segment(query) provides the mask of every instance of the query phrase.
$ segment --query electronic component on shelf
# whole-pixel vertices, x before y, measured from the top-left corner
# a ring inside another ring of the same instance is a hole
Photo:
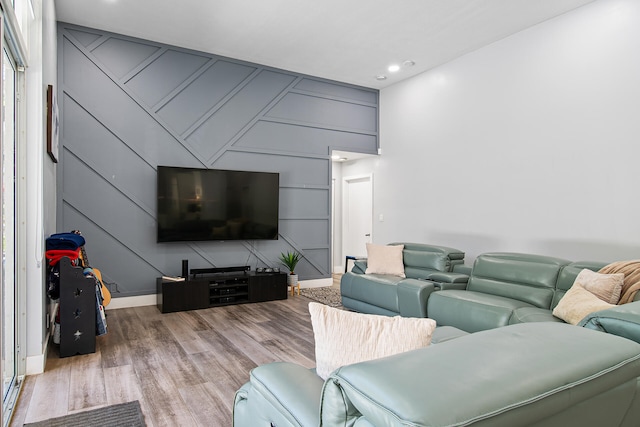
[[[187,280],[183,277],[167,276],[162,276],[162,280],[167,281],[177,282]]]
[[[190,274],[195,277],[196,275],[211,274],[225,273],[240,272],[246,272],[250,271],[250,266],[229,266],[231,267],[209,268],[190,269]]]

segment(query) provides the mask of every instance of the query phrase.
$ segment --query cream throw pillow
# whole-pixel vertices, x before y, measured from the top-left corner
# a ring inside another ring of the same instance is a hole
[[[620,298],[624,280],[624,273],[610,274],[604,274],[595,272],[588,269],[583,269],[575,279],[574,284],[579,284],[585,289],[595,295],[602,300],[611,304],[617,304]]]
[[[384,274],[393,275],[405,278],[403,259],[403,253],[404,245],[379,245],[368,243],[366,244],[367,254],[367,267],[365,273],[368,274]]]
[[[333,371],[342,366],[384,357],[428,346],[437,323],[433,320],[426,318],[404,318],[399,316],[393,317],[357,313],[338,309],[318,303],[310,302],[309,309],[315,340],[316,372],[325,381]]]
[[[591,313],[616,306],[613,304],[607,303],[586,289],[580,284],[576,282],[565,294],[554,309],[552,314],[570,324],[576,325],[585,317]]]

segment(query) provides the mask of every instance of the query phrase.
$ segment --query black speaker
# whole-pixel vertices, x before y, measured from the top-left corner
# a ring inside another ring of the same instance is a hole
[[[182,260],[182,277],[186,279],[188,278],[188,273],[189,275],[188,268],[188,260],[184,259],[186,260]]]

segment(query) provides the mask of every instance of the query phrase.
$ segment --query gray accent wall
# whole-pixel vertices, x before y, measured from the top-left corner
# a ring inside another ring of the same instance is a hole
[[[378,91],[334,82],[213,55],[62,23],[58,27],[58,101],[61,121],[58,178],[57,231],[81,230],[87,241],[87,254],[91,265],[100,269],[106,282],[118,284],[110,286],[114,297],[155,293],[155,278],[164,275],[180,275],[182,259],[188,259],[190,268],[237,266],[284,268],[276,260],[282,251],[297,250],[305,256],[296,270],[302,280],[331,277],[331,149],[376,154],[378,147]],[[280,173],[279,237],[278,241],[247,241],[156,243],[156,171],[157,165],[274,172]]]

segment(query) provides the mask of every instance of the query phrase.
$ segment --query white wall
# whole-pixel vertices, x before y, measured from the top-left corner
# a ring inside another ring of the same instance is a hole
[[[42,42],[43,84],[44,90],[46,90],[46,86],[50,84],[57,88],[57,27],[55,10],[53,2],[49,1],[43,1],[43,38]],[[56,165],[46,156],[44,164],[44,192],[43,197],[45,209],[44,226],[44,237],[57,232],[56,223],[56,205],[57,201],[56,190]]]
[[[54,5],[51,1],[43,1],[33,1],[36,20],[30,27],[29,40],[29,62],[26,71],[27,99],[27,117],[26,148],[29,161],[26,172],[27,192],[27,225],[26,264],[27,268],[26,305],[26,340],[27,348],[26,371],[28,375],[42,372],[44,368],[47,342],[45,281],[44,237],[55,232],[55,196],[56,184],[55,167],[45,152],[46,134],[46,89],[48,84],[56,85],[56,21]]]
[[[454,246],[465,251],[470,262],[483,251],[516,251],[552,255],[575,260],[599,260],[634,259],[640,257],[640,200],[638,188],[640,173],[640,3],[636,0],[600,0],[469,54],[443,66],[382,90],[380,120],[382,157],[343,166],[343,175],[374,172],[374,219],[384,213],[385,222],[374,222],[374,242],[383,243],[402,240]]]

